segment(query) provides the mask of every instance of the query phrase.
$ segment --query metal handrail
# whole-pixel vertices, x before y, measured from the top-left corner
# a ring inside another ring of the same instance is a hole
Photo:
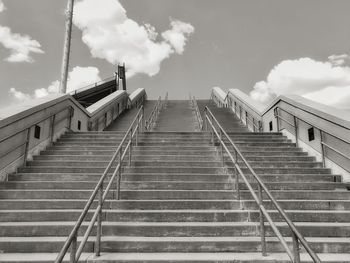
[[[323,141],[323,138],[322,133],[328,134],[329,135],[347,144],[348,145],[350,145],[350,142],[335,135],[329,132],[327,132],[322,129],[318,126],[310,123],[302,119],[300,119],[303,122],[319,130],[321,134],[321,140],[320,142],[322,150],[321,154],[323,166],[325,167],[325,152],[324,147],[328,148],[347,159],[350,160],[350,157],[329,145]],[[298,134],[298,127],[297,122],[299,119],[297,116],[279,107],[275,107],[275,117],[283,121],[295,129],[295,138],[297,146],[298,144],[298,139],[299,141]],[[279,114],[278,115],[278,110],[279,110],[283,111],[292,116],[294,120],[294,124],[290,122],[284,118]],[[280,130],[279,124],[278,126],[278,130]]]
[[[54,263],[61,263],[68,250],[71,246],[70,257],[70,262],[73,263],[78,262],[87,241],[97,220],[97,231],[95,243],[95,255],[99,257],[100,251],[102,220],[102,210],[104,202],[115,179],[117,179],[116,199],[120,199],[120,190],[121,170],[124,159],[128,153],[129,165],[131,164],[131,157],[134,137],[136,147],[138,143],[138,133],[142,131],[143,115],[143,106],[141,106],[133,121],[124,136],[122,140],[104,171],[93,191],[76,223],[56,259]],[[97,195],[98,195],[98,205],[94,211],[92,218],[82,239],[78,248],[77,247],[77,240],[78,232]],[[117,159],[118,163],[108,181],[107,187],[103,190],[104,181],[108,175],[109,171]],[[122,146],[126,143],[125,147]]]
[[[159,113],[162,108],[162,105],[161,96],[159,96],[157,102],[154,107],[148,118],[145,123],[145,130],[150,131],[152,128],[154,124],[158,117]]]
[[[195,98],[195,97],[194,95],[191,99],[192,105],[195,110],[196,115],[199,126],[199,131],[202,131],[203,127],[203,120],[199,110],[197,102]]]
[[[76,95],[78,93],[93,87],[95,87],[99,85],[101,85],[110,81],[114,80],[115,78],[115,76],[111,76],[113,77],[109,77],[99,81],[82,87],[75,90],[69,93],[72,95]]]
[[[236,185],[237,197],[240,198],[239,179],[239,175],[240,175],[257,204],[260,212],[260,231],[262,247],[262,253],[264,257],[266,254],[265,227],[264,218],[266,218],[272,229],[281,243],[291,260],[296,263],[300,263],[300,257],[299,244],[300,242],[314,262],[320,263],[321,262],[316,253],[312,250],[307,242],[272,195],[260,177],[255,172],[243,156],[241,152],[216,119],[207,106],[205,109],[205,114],[206,128],[210,123],[211,129],[211,136],[213,144],[214,142],[214,133],[220,141],[222,158],[224,163],[224,148],[234,165],[236,177]],[[273,221],[263,203],[263,190],[271,201],[283,219],[287,224],[292,232],[293,248],[293,253],[289,248],[284,238]],[[258,184],[258,196],[255,192],[252,186],[238,164],[238,157],[242,160],[244,164],[248,169]],[[229,141],[230,145],[234,149],[235,159],[232,155],[228,147],[223,140],[223,135]],[[214,121],[219,130],[219,133],[214,125]]]
[[[168,93],[167,91],[164,99],[163,106],[161,107],[166,107],[168,102]]]

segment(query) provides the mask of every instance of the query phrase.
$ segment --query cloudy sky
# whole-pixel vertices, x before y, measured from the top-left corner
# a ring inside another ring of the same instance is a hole
[[[218,86],[224,89],[239,88],[264,104],[279,94],[297,94],[332,106],[350,109],[350,0],[258,0],[76,0],[68,90],[72,90],[113,75],[116,64],[125,62],[128,70],[128,89],[133,90],[140,87],[145,87],[151,99],[169,92],[169,99],[187,99],[189,92],[199,98],[208,98],[212,87]],[[0,0],[0,74],[1,86],[0,107],[43,96],[57,91],[60,72],[64,33],[64,16],[67,0]]]

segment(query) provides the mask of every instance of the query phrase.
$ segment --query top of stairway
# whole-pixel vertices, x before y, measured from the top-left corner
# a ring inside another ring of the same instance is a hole
[[[163,132],[167,131],[180,132],[195,132],[197,129],[197,122],[196,118],[195,113],[188,100],[168,100],[166,104],[161,111],[153,131],[159,132],[159,131]]]

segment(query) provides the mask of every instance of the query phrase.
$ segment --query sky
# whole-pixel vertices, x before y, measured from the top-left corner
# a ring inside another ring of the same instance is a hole
[[[68,84],[69,91],[112,76],[118,63],[125,63],[127,68],[127,85],[129,92],[141,87],[146,89],[149,98],[154,99],[169,92],[169,99],[187,99],[190,94],[200,99],[209,98],[212,87],[217,86],[226,91],[232,88],[240,89],[265,105],[277,96],[285,94],[296,94],[325,104],[343,109],[350,109],[350,15],[350,1],[344,0],[185,0],[75,0],[72,45]],[[63,48],[66,0],[0,0],[0,108],[57,92],[59,83]]]

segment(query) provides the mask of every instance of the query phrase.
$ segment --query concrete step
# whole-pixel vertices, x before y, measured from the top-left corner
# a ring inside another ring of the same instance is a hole
[[[142,180],[134,181],[127,181],[125,180],[121,182],[121,189],[128,190],[143,190],[141,189],[150,190],[165,190],[163,189],[184,190],[232,190],[236,188],[235,183],[227,179],[226,182],[217,182],[213,177],[211,181],[192,181],[188,180],[184,181],[146,181],[139,178]],[[96,186],[97,180],[91,181],[55,181],[54,177],[52,181],[12,181],[0,183],[0,189],[74,189],[79,190],[77,189],[87,190],[92,189]],[[269,182],[265,184],[269,190],[329,190],[340,189],[347,190],[343,183],[319,182],[304,182],[303,184],[292,182]],[[244,182],[240,182],[240,189],[248,189]],[[257,189],[257,185],[253,180],[251,184],[254,189]]]
[[[102,243],[103,251],[108,252],[160,252],[244,252],[256,252],[260,250],[260,237],[104,237]],[[306,239],[313,250],[319,253],[321,252],[336,253],[348,253],[348,247],[350,244],[350,240],[347,238],[333,238],[317,237],[315,238],[308,238]],[[277,238],[267,237],[267,250],[273,252],[284,252],[284,250]],[[292,247],[291,238],[286,238],[287,243]]]
[[[306,161],[308,162],[298,161],[248,161],[249,165],[254,169],[255,167],[274,168],[322,168],[322,165],[323,166],[321,162],[314,162]],[[225,165],[229,167],[231,167],[235,164],[229,158],[225,158]],[[240,167],[244,167],[245,163],[241,161],[238,162],[238,163]]]
[[[212,199],[223,200],[237,199],[236,192],[231,190],[162,190],[121,190],[120,194],[121,199],[132,200],[144,200],[148,199],[153,200],[192,199],[208,200]],[[13,189],[11,190],[7,189],[0,192],[0,199],[88,199],[93,191],[91,190],[61,190],[59,189],[41,190],[31,191],[33,190]],[[312,191],[308,190],[272,190],[271,193],[275,198],[280,200],[299,199],[305,199],[320,200],[324,199],[335,200],[350,199],[350,191],[342,190],[335,191],[331,190],[316,190]],[[241,199],[247,199],[251,198],[251,193],[246,190],[241,190],[240,195]],[[109,198],[113,198],[115,191],[110,191]],[[262,194],[264,198],[267,199],[266,195]]]
[[[189,180],[194,181],[221,182],[225,182],[229,180],[233,181],[235,180],[233,175],[223,174],[201,174],[191,173],[192,174],[180,173],[122,173],[123,181],[184,181]],[[101,173],[61,173],[19,173],[10,175],[8,179],[10,181],[95,181],[99,180]],[[265,174],[260,177],[266,182],[294,182],[300,185],[300,181],[305,182],[322,182],[326,183],[333,182],[340,182],[341,177],[340,175],[326,174],[277,174],[271,175]]]
[[[97,263],[102,262],[106,263],[123,262],[174,262],[187,262],[191,263],[196,262],[225,262],[250,263],[254,262],[259,263],[269,263],[274,262],[285,263],[289,263],[290,259],[286,253],[270,253],[266,256],[262,256],[261,253],[257,252],[244,253],[240,252],[234,253],[223,252],[221,253],[107,253],[96,259],[91,259],[91,263]],[[350,253],[343,253],[339,254],[329,253],[323,253],[318,255],[324,263],[330,262],[345,263],[350,262]],[[313,262],[307,253],[301,253],[301,259],[303,263],[309,263]]]
[[[221,210],[217,209],[207,210],[206,209],[186,210],[124,210],[109,209],[104,211],[104,216],[108,221],[119,222],[259,222],[259,210]],[[15,222],[68,221],[72,221],[77,219],[81,213],[81,209],[32,209],[22,210],[0,210],[0,222]],[[295,222],[320,222],[343,222],[350,223],[350,211],[324,210],[287,210],[286,212],[289,218]],[[269,210],[272,219],[277,222],[283,221],[277,210]],[[90,211],[85,220],[90,220],[94,212]]]
[[[164,167],[162,166],[171,167],[217,167],[221,165],[221,161],[171,161],[153,160],[148,161],[131,161],[131,167],[136,166],[134,167],[141,166],[145,167],[148,166],[153,166]],[[61,166],[66,167],[102,167],[104,168],[108,166],[109,161],[108,159],[104,161],[68,161],[50,160],[30,161],[26,162],[29,167],[40,166],[46,167],[50,166],[57,167]],[[128,159],[123,162],[127,165]],[[310,166],[312,166],[313,163],[310,163]],[[116,163],[113,167],[116,167]],[[306,164],[305,167],[309,167]]]
[[[31,236],[26,237],[0,237],[0,250],[4,253],[18,253],[19,251],[22,253],[49,253],[56,252],[56,253],[60,251],[63,245],[66,240],[66,237],[53,236],[37,237]],[[88,252],[93,253],[93,241],[94,241],[93,237],[90,237],[84,248],[84,252]],[[81,238],[78,238],[78,245],[80,242]]]
[[[144,149],[133,147],[133,155],[140,155],[144,156],[149,155],[194,155],[201,156],[217,154],[217,150],[213,147],[205,148],[181,149],[181,151],[175,149],[169,148],[160,149],[154,148],[148,149]],[[55,148],[50,150],[43,151],[40,156],[51,155],[79,155],[83,156],[92,155],[108,155],[112,156],[114,154],[116,149],[112,150],[100,150],[102,149],[94,150],[86,150],[64,149],[59,149]]]
[[[259,236],[260,232],[259,226],[260,222],[117,222],[103,221],[102,236],[157,237],[203,237],[207,238],[214,237],[246,237]],[[48,221],[41,221],[39,222],[0,222],[0,237],[24,237],[29,236],[34,237],[57,236],[68,236],[76,223],[73,221]],[[327,238],[336,237],[349,237],[350,233],[350,223],[310,222],[296,222],[295,225],[304,237],[323,237]],[[283,236],[291,236],[291,232],[287,223],[281,222],[275,222],[275,224]],[[274,237],[275,235],[271,227],[266,223],[266,237]],[[83,222],[78,234],[83,235],[88,227],[89,222]],[[94,226],[92,235],[96,234],[96,229]]]
[[[127,173],[138,173],[142,172],[147,173],[184,173],[189,174],[187,173],[217,174],[221,174],[225,173],[225,168],[221,167],[176,167],[172,167],[162,166],[164,167],[156,166],[141,166],[137,167],[123,167],[123,171]],[[102,167],[73,167],[51,166],[28,166],[26,167],[18,168],[18,173],[98,173],[102,174],[106,168]]]
[[[177,155],[143,155],[137,154],[139,155],[133,154],[132,156],[132,160],[137,161],[150,161],[154,160],[159,161],[172,161],[170,160],[179,161],[215,161],[217,158],[217,154],[213,152],[205,155],[193,155],[189,154]],[[83,155],[41,155],[39,156],[35,156],[34,159],[36,161],[40,160],[41,161],[45,160],[56,161],[83,161],[81,160],[90,161],[105,161],[111,159],[112,155],[87,155],[89,156]],[[310,160],[305,158],[300,160]]]
[[[241,209],[245,210],[258,209],[256,202],[252,200],[245,200],[241,199],[241,201],[233,200],[221,200],[217,199],[213,200],[208,199],[204,200],[191,200],[187,199],[169,200],[144,200],[108,200],[104,203],[106,208],[118,209],[143,210],[155,209],[160,210],[187,210],[210,209],[216,210],[220,209],[229,210],[235,209],[233,210]],[[0,199],[0,209],[5,210],[20,210],[41,209],[82,209],[86,203],[86,199]],[[290,210],[324,210],[337,211],[350,210],[350,200],[344,200],[321,199],[317,200],[307,199],[292,199],[288,200],[277,200],[283,209]],[[268,201],[263,201],[267,209],[274,209],[274,206]],[[91,207],[96,207],[98,202],[94,202]]]

